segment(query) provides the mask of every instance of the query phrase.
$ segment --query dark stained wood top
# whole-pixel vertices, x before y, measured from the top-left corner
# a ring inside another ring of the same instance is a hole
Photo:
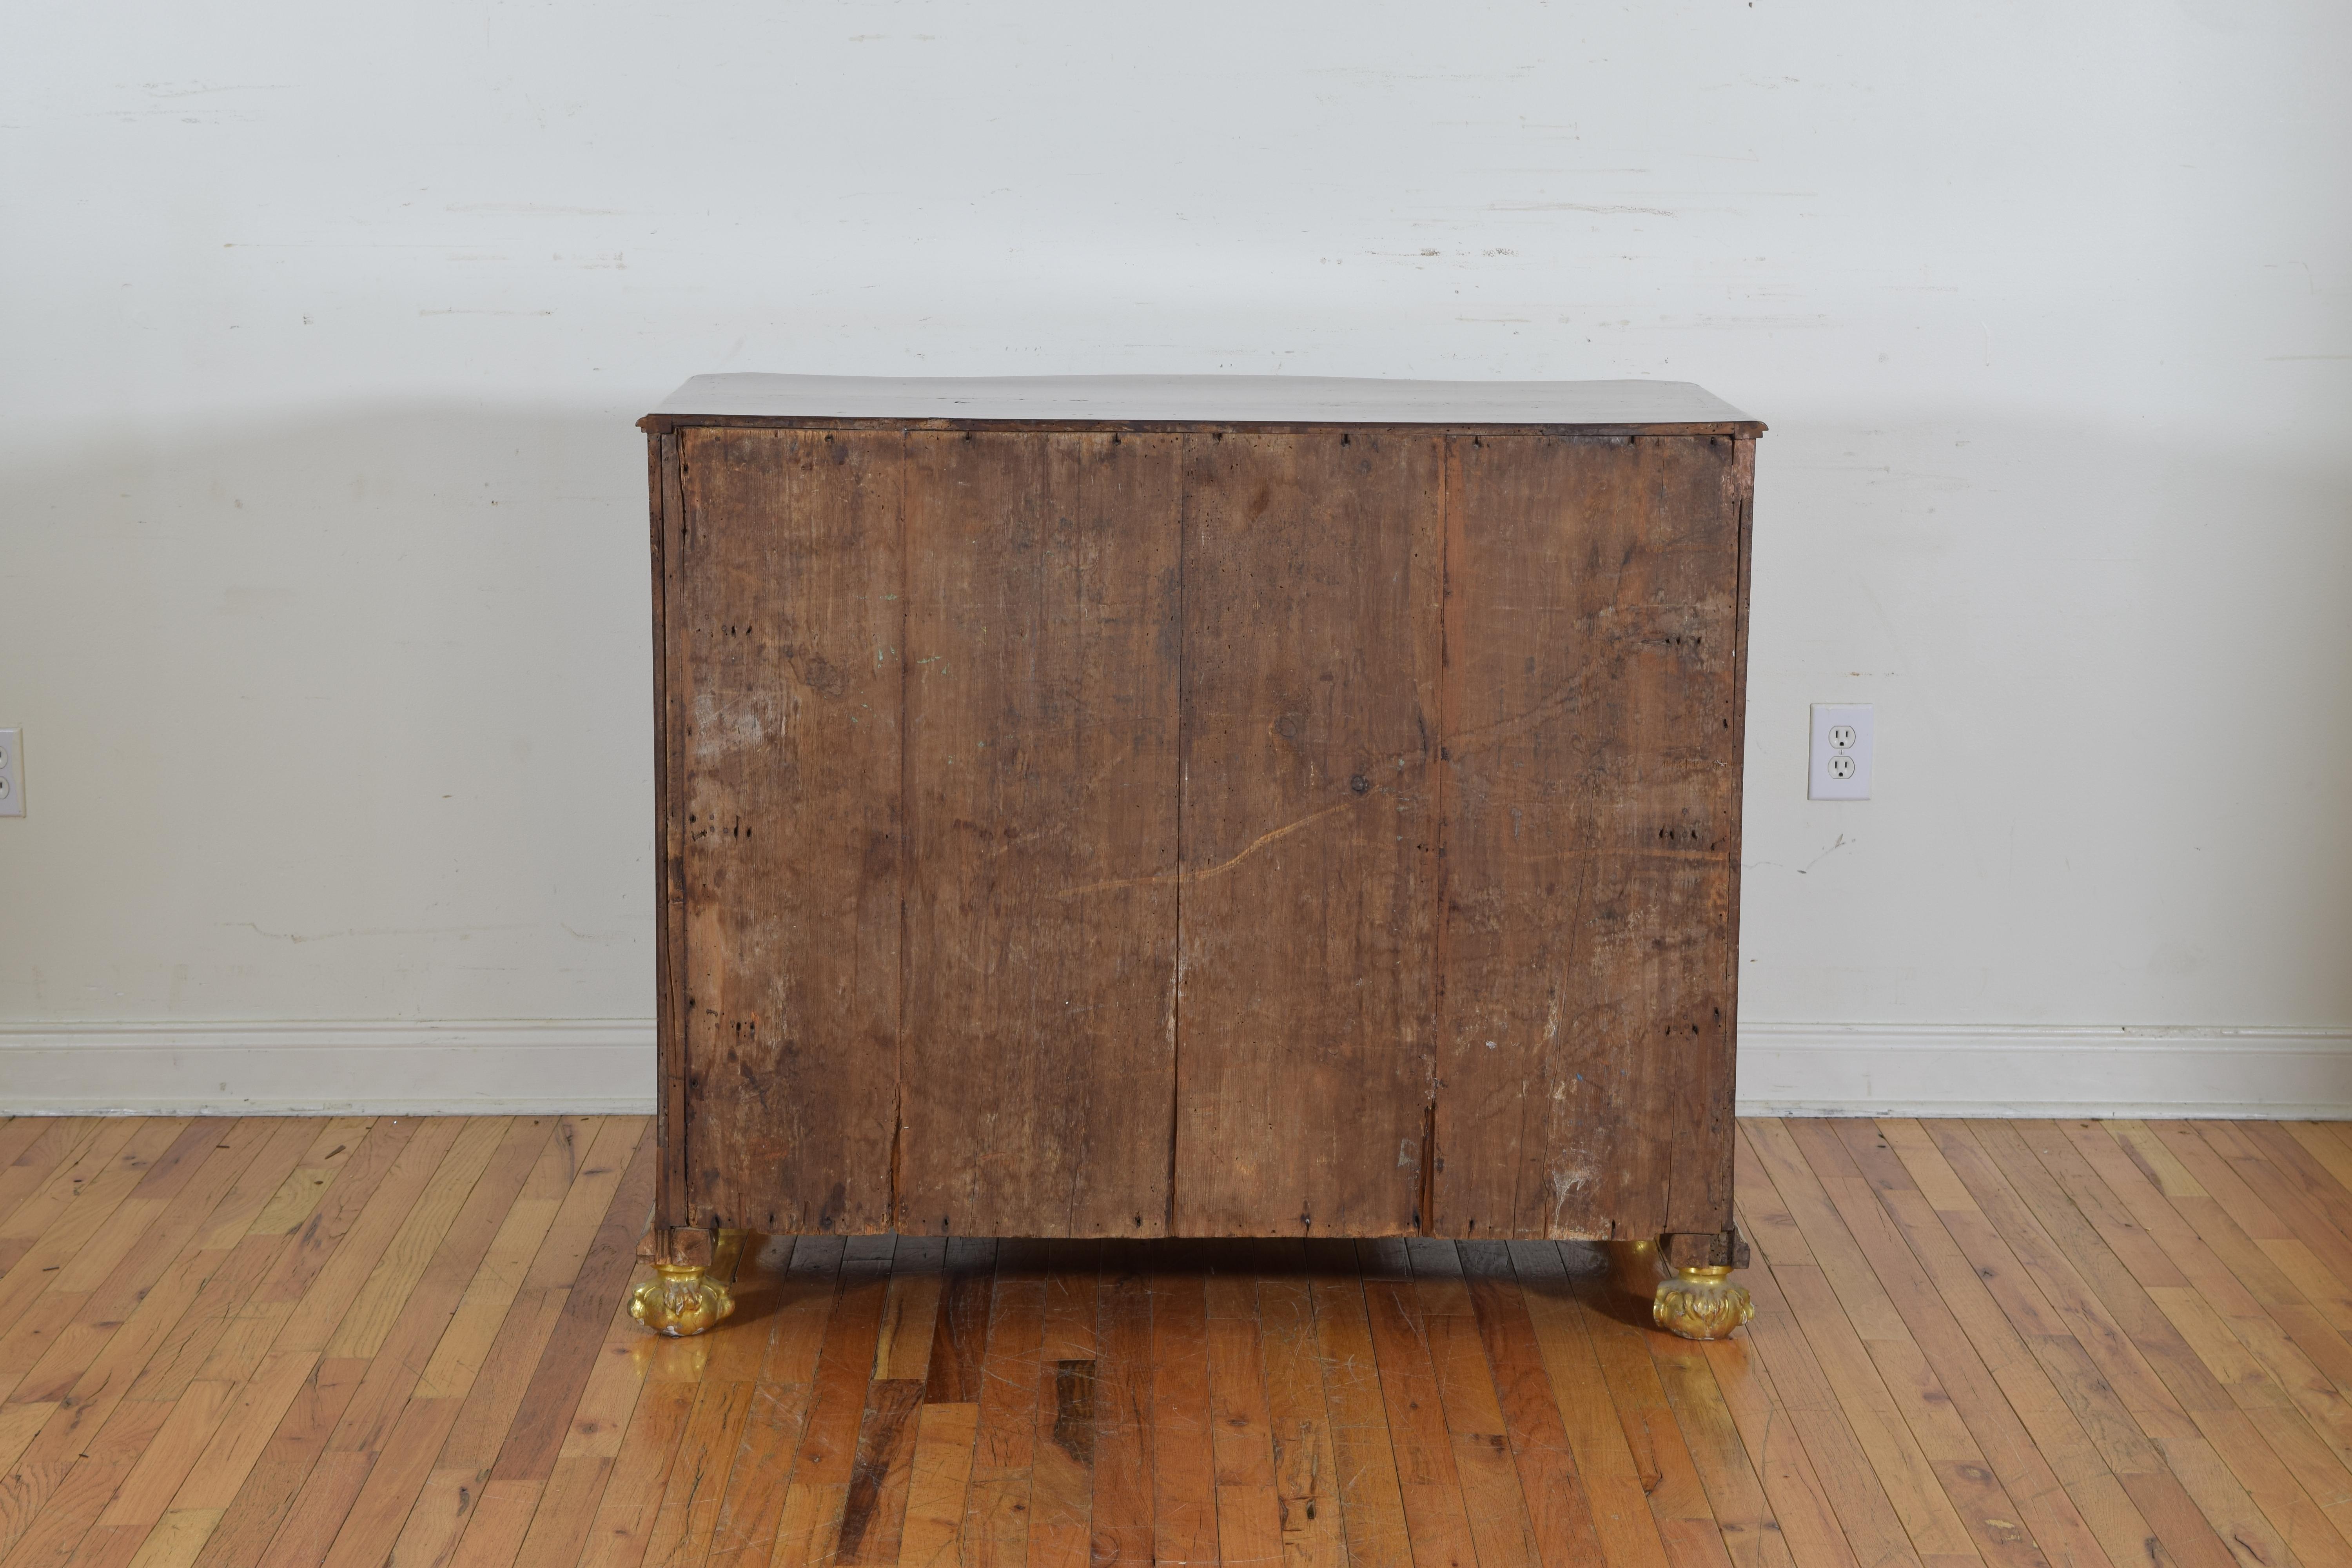
[[[1762,424],[1691,383],[1656,381],[1474,382],[1288,376],[1181,375],[924,378],[730,374],[693,377],[639,425],[651,433],[707,425],[988,428],[1040,425],[1066,429],[1152,429],[1181,426],[1244,429],[1384,426],[1528,429],[1576,428],[1600,434],[1758,435]]]

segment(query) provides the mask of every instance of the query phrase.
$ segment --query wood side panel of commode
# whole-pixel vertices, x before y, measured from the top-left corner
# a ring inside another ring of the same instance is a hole
[[[683,993],[687,1178],[691,1222],[773,1232],[872,1231],[888,1228],[900,1021],[900,517],[904,437],[898,433],[695,428],[679,434],[684,557],[668,674],[679,734],[684,882]]]
[[[1728,499],[1735,443],[1725,437],[1552,438],[1478,434],[1448,440],[1444,953],[1433,1231],[1453,1237],[1581,1237],[1657,1235],[1671,1226],[1677,1163],[1728,1157],[1728,1127],[1706,1149],[1689,1135],[1696,1121],[1728,1110],[1731,1012],[1727,973],[1738,817],[1736,658],[1741,510]],[[1721,1212],[1700,1229],[1729,1223],[1727,1180]]]

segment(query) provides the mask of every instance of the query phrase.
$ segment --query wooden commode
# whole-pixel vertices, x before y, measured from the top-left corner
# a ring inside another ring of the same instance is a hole
[[[899,380],[725,374],[696,378],[641,424],[650,436],[660,832],[660,1183],[651,1254],[667,1268],[638,1304],[652,1327],[694,1332],[724,1310],[700,1269],[714,1229],[1066,1237],[1290,1236],[1604,1238],[1681,1331],[1727,1331],[1747,1303],[1722,1271],[1743,1259],[1732,1221],[1733,1066],[1748,543],[1757,423],[1691,384],[1647,382],[1491,384],[1223,376]]]

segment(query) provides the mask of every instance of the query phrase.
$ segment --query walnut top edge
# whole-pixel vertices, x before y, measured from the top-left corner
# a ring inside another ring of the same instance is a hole
[[[1759,435],[1765,426],[1694,384],[1659,381],[1463,382],[1277,376],[1055,376],[972,378],[896,378],[720,374],[692,378],[638,424],[650,433],[698,425],[863,427],[1270,430],[1388,426],[1603,434]]]

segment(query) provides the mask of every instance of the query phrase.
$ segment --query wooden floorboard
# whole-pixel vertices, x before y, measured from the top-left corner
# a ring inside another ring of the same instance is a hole
[[[1319,1568],[2352,1568],[2352,1132],[2324,1122],[1746,1121],[1737,1163],[1758,1320],[1733,1341],[1699,1346],[1662,1335],[1610,1290],[1585,1244],[1417,1241],[1092,1242],[730,1235],[718,1252],[740,1310],[716,1334],[679,1342],[646,1335],[625,1312],[655,1166],[645,1118],[110,1120],[0,1120],[0,1568],[1095,1568],[1206,1563]]]

